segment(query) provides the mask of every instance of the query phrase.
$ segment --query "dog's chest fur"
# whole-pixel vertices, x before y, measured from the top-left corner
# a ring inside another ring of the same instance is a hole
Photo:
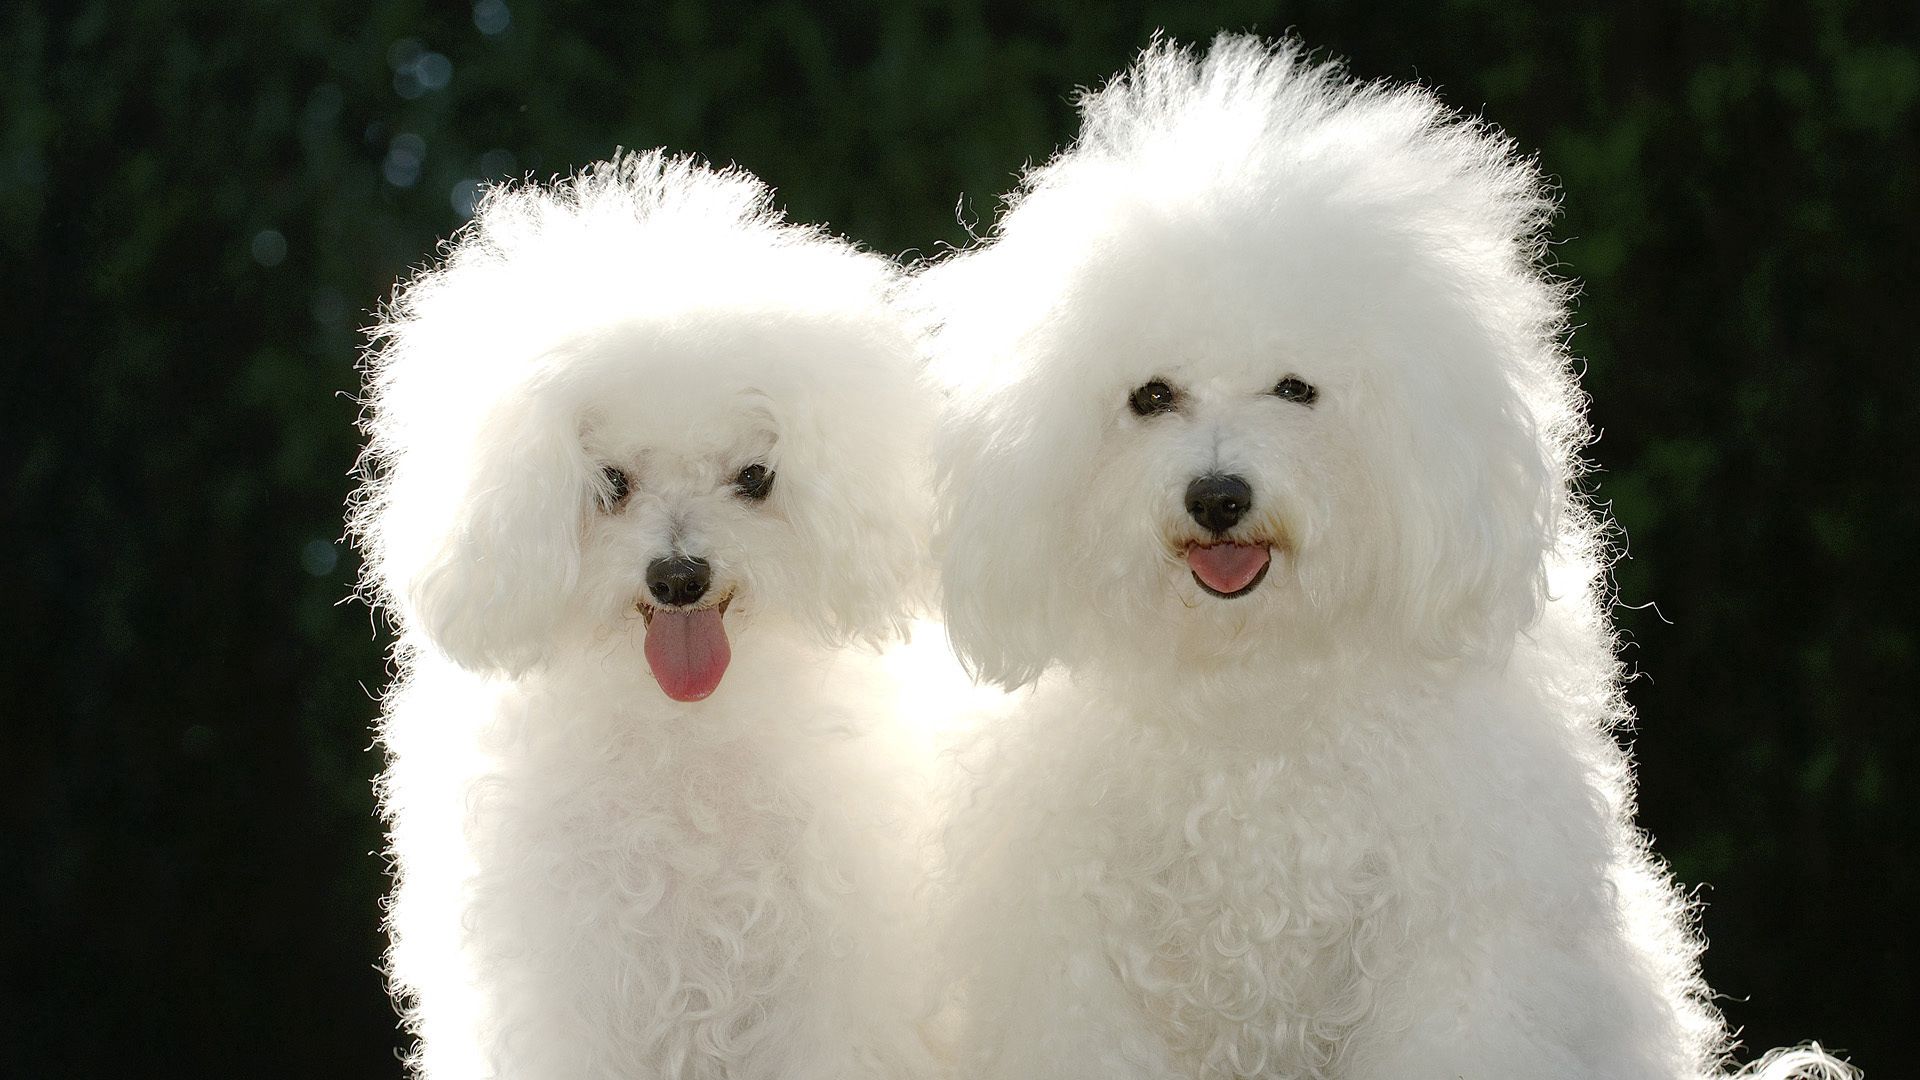
[[[1097,842],[1101,865],[1086,894],[1109,933],[1108,959],[1189,1076],[1210,1077],[1326,1076],[1335,1061],[1344,1036],[1367,1017],[1374,996],[1366,962],[1388,902],[1383,831],[1371,813],[1367,782],[1341,768],[1334,754],[1196,754],[1194,748],[1134,746],[1158,759],[1158,767],[1115,771],[1100,802],[1107,825]],[[1168,760],[1192,761],[1194,767],[1169,771]]]
[[[718,1077],[726,1064],[775,1056],[797,1033],[773,1015],[823,973],[823,957],[850,949],[855,930],[876,916],[861,909],[848,877],[866,877],[864,863],[849,861],[844,835],[851,827],[820,785],[833,783],[835,756],[770,724],[759,738],[706,740],[624,720],[531,730],[509,769],[483,782],[478,806],[491,847],[481,862],[518,886],[478,890],[480,896],[514,898],[511,905],[497,901],[469,913],[486,925],[485,940],[508,943],[521,958],[500,968],[530,975],[523,987],[495,987],[547,999],[506,1013],[526,1017],[591,1006],[598,1035],[594,1067],[610,1073]]]

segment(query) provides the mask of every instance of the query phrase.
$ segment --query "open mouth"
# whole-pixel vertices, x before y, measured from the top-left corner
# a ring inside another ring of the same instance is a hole
[[[643,600],[638,603],[646,628],[645,654],[653,677],[667,695],[676,701],[693,702],[706,698],[718,687],[732,656],[723,621],[733,595],[728,595],[715,604],[700,608],[658,608]]]
[[[1217,597],[1234,598],[1246,595],[1259,586],[1271,566],[1271,547],[1267,544],[1216,543],[1207,545],[1193,544],[1186,549],[1186,561],[1196,583],[1207,592]]]

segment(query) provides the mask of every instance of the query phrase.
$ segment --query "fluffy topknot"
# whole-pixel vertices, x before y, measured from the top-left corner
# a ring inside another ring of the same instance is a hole
[[[466,413],[538,375],[555,350],[620,324],[652,320],[679,322],[738,313],[861,321],[871,316],[870,301],[890,287],[894,272],[889,263],[815,227],[790,224],[774,206],[771,189],[744,170],[710,168],[696,158],[657,151],[623,153],[549,185],[508,184],[485,191],[472,221],[447,244],[445,258],[400,287],[372,331],[368,360],[370,463],[377,465],[408,447],[407,431],[418,420]]]
[[[1423,86],[1357,82],[1338,61],[1314,62],[1300,43],[1225,34],[1203,53],[1165,39],[1155,40],[1129,69],[1078,99],[1083,123],[1075,142],[1026,174],[982,245],[923,274],[918,292],[930,322],[965,324],[968,332],[1019,334],[1062,298],[1057,290],[1031,287],[1031,277],[1063,278],[1073,265],[1097,262],[1113,251],[1115,234],[1150,216],[1198,226],[1225,221],[1256,229],[1286,214],[1347,214],[1362,229],[1388,230],[1445,265],[1463,297],[1480,306],[1479,319],[1505,339],[1504,360],[1570,478],[1579,471],[1576,457],[1588,434],[1564,347],[1570,289],[1549,273],[1548,231],[1556,206],[1535,162],[1494,126],[1453,111]],[[981,380],[979,373],[1019,351],[999,341],[951,341],[935,351],[950,384],[993,385],[1016,374]],[[967,318],[991,307],[1020,313],[1008,319]],[[1031,274],[1009,275],[1005,263],[1031,266]],[[1006,259],[982,257],[1007,247]]]

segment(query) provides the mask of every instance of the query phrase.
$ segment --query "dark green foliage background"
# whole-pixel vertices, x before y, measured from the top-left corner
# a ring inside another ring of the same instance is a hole
[[[1421,80],[1535,148],[1565,194],[1558,256],[1584,285],[1577,339],[1599,429],[1597,485],[1633,542],[1618,571],[1629,632],[1644,820],[1683,881],[1705,886],[1709,976],[1756,1048],[1818,1037],[1895,1076],[1914,963],[1915,671],[1914,346],[1920,9],[1905,3],[1305,2],[1091,6],[954,2],[631,7],[510,0],[506,32],[482,34],[467,3],[231,3],[188,10],[152,0],[91,0],[0,11],[0,169],[7,551],[0,698],[6,713],[0,1073],[22,1077],[142,1074],[395,1076],[398,1037],[375,970],[380,876],[369,732],[385,643],[349,593],[354,558],[336,542],[355,449],[354,356],[369,309],[461,221],[450,193],[463,178],[566,171],[622,147],[666,145],[749,166],[777,186],[794,217],[828,223],[887,253],[929,252],[993,213],[997,193],[1072,131],[1071,91],[1120,69],[1156,27],[1195,41],[1222,29],[1293,30],[1366,76]],[[395,73],[424,48],[451,60],[450,81],[424,93]],[[401,187],[382,174],[398,134],[425,143],[418,182]]]

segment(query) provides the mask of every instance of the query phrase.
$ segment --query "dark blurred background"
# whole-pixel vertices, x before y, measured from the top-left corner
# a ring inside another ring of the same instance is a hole
[[[1224,29],[1294,32],[1364,76],[1420,80],[1534,148],[1565,194],[1558,257],[1583,286],[1576,340],[1599,429],[1597,485],[1632,541],[1618,578],[1629,631],[1644,825],[1706,905],[1707,973],[1752,1048],[1820,1038],[1882,1075],[1900,1076],[1915,953],[1915,579],[1915,346],[1920,7],[1909,3],[1303,2],[1092,6],[970,2],[623,6],[513,1],[177,5],[149,0],[97,0],[0,10],[0,245],[6,272],[0,441],[12,551],[4,561],[0,876],[0,1073],[16,1077],[151,1075],[396,1076],[399,1038],[376,971],[383,869],[369,783],[380,763],[369,747],[386,642],[349,593],[356,559],[338,540],[357,438],[355,355],[371,309],[465,219],[478,183],[571,170],[621,147],[669,146],[755,169],[799,219],[827,223],[888,254],[930,251],[991,214],[1015,172],[1070,136],[1072,91],[1121,69],[1158,27],[1192,42]]]

